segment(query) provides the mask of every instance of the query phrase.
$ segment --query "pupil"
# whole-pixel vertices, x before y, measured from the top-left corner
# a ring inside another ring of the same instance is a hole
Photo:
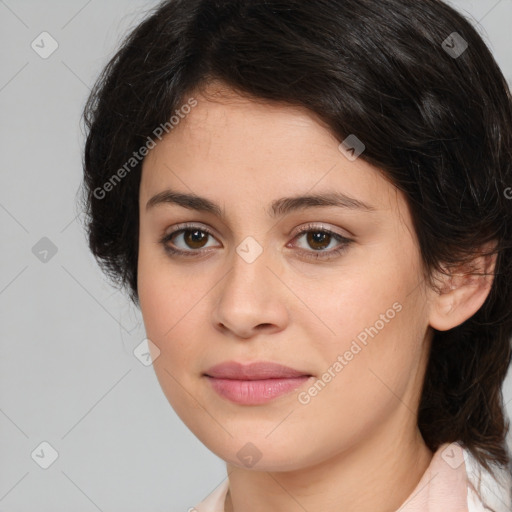
[[[201,246],[201,242],[206,238],[206,234],[199,230],[193,230],[195,231],[188,230],[189,235],[190,236],[186,237],[191,239],[191,245],[195,248],[194,244],[199,244],[199,246]]]
[[[330,235],[326,233],[318,232],[311,232],[309,235],[310,240],[308,240],[308,244],[309,243],[315,248],[321,249],[325,247],[325,244],[322,244],[323,241],[324,243],[326,238],[330,237]],[[315,244],[319,244],[322,246],[320,247],[315,247]]]

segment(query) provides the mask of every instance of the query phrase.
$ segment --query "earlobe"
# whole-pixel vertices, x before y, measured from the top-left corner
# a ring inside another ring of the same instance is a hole
[[[494,278],[494,272],[496,261],[496,254],[491,255],[481,255],[472,260],[471,268],[465,267],[465,271],[460,269],[457,273],[452,273],[448,275],[443,275],[437,280],[441,282],[440,290],[432,290],[432,299],[430,303],[430,313],[429,322],[430,326],[439,331],[446,331],[459,325],[471,317],[481,308],[489,294]]]

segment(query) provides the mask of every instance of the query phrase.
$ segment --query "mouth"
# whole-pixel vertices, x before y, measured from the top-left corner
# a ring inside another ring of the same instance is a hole
[[[287,366],[272,362],[263,361],[244,364],[234,361],[227,361],[212,367],[205,372],[205,376],[222,379],[245,380],[287,379],[289,378],[310,377],[313,376],[305,371],[298,370]]]
[[[271,362],[259,362],[246,365],[237,362],[229,361],[213,367],[203,374],[213,389],[222,397],[237,404],[250,405],[256,405],[266,403],[278,397],[289,393],[308,382],[314,376],[306,372]]]

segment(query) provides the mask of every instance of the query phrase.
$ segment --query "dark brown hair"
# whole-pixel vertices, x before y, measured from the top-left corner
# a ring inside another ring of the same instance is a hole
[[[510,190],[512,183],[512,98],[504,76],[476,29],[460,14],[440,0],[169,0],[158,5],[128,36],[100,75],[83,112],[88,134],[84,154],[83,201],[87,216],[87,231],[90,249],[109,278],[128,289],[130,297],[137,306],[138,202],[141,162],[137,161],[127,170],[126,163],[191,95],[215,79],[255,100],[301,106],[315,113],[341,142],[352,133],[367,146],[361,158],[377,167],[407,198],[419,243],[426,276],[433,287],[432,272],[469,261],[484,244],[495,240],[497,259],[492,288],[483,306],[468,320],[447,332],[435,330],[419,410],[418,425],[426,443],[433,452],[443,443],[460,441],[488,470],[491,462],[504,466],[511,462],[505,439],[508,427],[501,389],[511,361],[512,307],[512,204]],[[124,166],[121,180],[112,178]]]

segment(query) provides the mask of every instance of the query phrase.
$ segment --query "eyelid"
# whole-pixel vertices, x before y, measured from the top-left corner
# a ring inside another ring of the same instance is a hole
[[[321,223],[308,223],[297,228],[288,235],[294,238],[298,235],[311,230],[325,231],[336,235],[345,239],[349,238],[345,235],[336,231],[320,222]],[[174,226],[170,232],[164,234],[162,238],[166,238],[171,235],[173,235],[180,231],[190,229],[199,229],[211,235],[212,237],[217,238],[215,231],[210,226],[200,223],[189,223],[185,222]],[[349,236],[353,236],[351,233]]]
[[[213,237],[217,239],[218,238],[215,230],[209,226],[201,223],[191,222],[185,222],[173,226],[171,230],[167,232],[167,228],[160,240],[168,239],[171,235],[175,235],[179,232],[196,229],[207,233]]]
[[[346,251],[349,245],[354,242],[354,238],[349,238],[326,226],[321,223],[307,223],[292,231],[292,241],[305,233],[312,232],[323,232],[328,234],[337,240],[338,247],[328,250],[317,251],[298,248],[299,252],[303,258],[317,260],[327,260],[337,257]],[[172,255],[180,256],[199,257],[211,252],[215,247],[193,250],[175,249],[167,245],[173,237],[182,232],[196,229],[203,232],[216,239],[217,239],[213,229],[200,223],[193,222],[185,223],[174,226],[170,232],[165,234],[160,238],[159,243],[163,245],[166,251]],[[289,242],[286,247],[290,247]]]
[[[309,223],[302,226],[296,230],[291,242],[286,245],[287,248],[294,248],[295,246],[289,244],[298,238],[309,232],[322,232],[328,234],[337,241],[337,246],[328,250],[317,251],[298,248],[298,258],[318,262],[327,262],[340,257],[352,246],[355,241],[355,237],[349,238],[325,226],[321,223],[317,224],[313,223]]]
[[[321,222],[317,223],[308,223],[299,227],[295,230],[293,230],[290,236],[294,236],[294,238],[298,235],[308,231],[325,231],[329,233],[334,234],[344,239],[348,239],[348,236],[354,236],[352,235],[346,235],[337,231]]]

